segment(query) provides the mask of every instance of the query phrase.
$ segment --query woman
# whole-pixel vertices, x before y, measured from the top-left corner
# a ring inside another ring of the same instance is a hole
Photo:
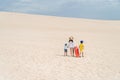
[[[74,43],[72,35],[70,38],[69,36],[69,45],[68,45],[70,49],[70,52],[71,56],[74,56]]]

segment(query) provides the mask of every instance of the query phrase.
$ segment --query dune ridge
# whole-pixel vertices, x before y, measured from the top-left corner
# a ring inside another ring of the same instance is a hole
[[[119,64],[120,58],[120,49],[119,51],[120,45],[120,36],[119,38],[120,30],[120,21],[114,21],[98,20],[82,19],[70,18],[58,17],[50,16],[36,15],[24,14],[16,13],[0,12],[0,80],[119,80],[120,78],[120,62]],[[85,56],[86,57],[82,58],[71,57],[68,50],[68,56],[64,57],[63,54],[63,49],[64,43],[68,42],[68,37],[70,36],[74,36],[74,41],[77,46],[79,45],[79,40],[84,40],[85,50]]]

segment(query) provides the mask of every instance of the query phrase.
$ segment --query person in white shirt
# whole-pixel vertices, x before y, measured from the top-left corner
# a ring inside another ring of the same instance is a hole
[[[69,42],[68,47],[70,48],[70,52],[71,56],[74,56],[74,46],[75,48],[73,40],[69,38]]]

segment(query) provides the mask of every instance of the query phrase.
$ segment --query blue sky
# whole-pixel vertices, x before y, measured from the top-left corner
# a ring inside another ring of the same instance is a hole
[[[0,11],[1,11],[18,12],[23,13],[38,14],[45,15],[58,16],[69,17],[84,18],[95,19],[99,19],[116,20],[120,20],[120,0],[0,0]]]

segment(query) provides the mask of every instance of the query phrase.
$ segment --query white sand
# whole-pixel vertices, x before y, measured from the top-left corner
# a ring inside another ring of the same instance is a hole
[[[109,21],[82,19],[69,18],[65,18],[46,16],[32,15],[24,14],[12,13],[0,12],[0,80],[120,80],[120,26],[120,21]],[[63,56],[63,49],[64,43],[68,41],[68,37],[72,35],[74,37],[76,45],[78,45],[80,40],[84,40],[85,48],[85,57],[83,58],[79,58],[71,57],[70,54],[66,57]]]

